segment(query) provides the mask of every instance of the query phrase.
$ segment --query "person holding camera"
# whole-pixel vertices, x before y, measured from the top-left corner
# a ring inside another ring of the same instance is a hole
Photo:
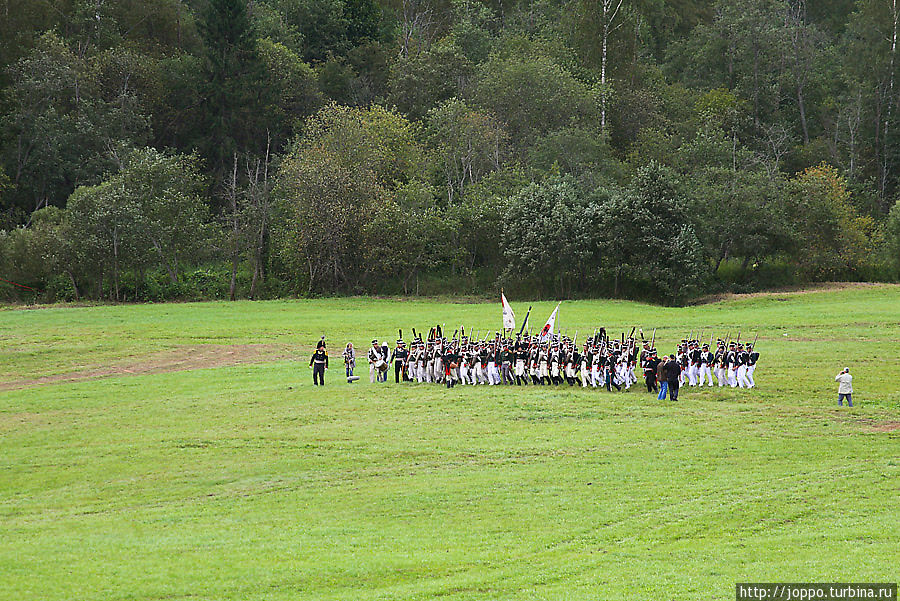
[[[835,381],[839,382],[839,387],[838,392],[839,396],[838,401],[839,406],[843,406],[843,401],[846,397],[848,407],[853,407],[852,402],[852,376],[849,372],[849,367],[845,367],[842,372],[835,377]]]

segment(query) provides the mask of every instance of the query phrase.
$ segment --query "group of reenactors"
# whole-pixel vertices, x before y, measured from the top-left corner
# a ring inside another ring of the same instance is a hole
[[[638,381],[638,369],[642,370],[648,392],[658,391],[667,371],[677,376],[677,383],[693,386],[713,385],[714,374],[719,386],[750,388],[755,386],[754,373],[759,356],[751,344],[719,339],[713,353],[710,344],[689,337],[680,342],[672,355],[660,357],[654,344],[655,336],[649,340],[635,338],[634,333],[611,339],[602,327],[581,343],[563,334],[505,336],[498,332],[491,338],[480,339],[463,335],[446,338],[438,325],[424,338],[416,334],[408,347],[401,336],[392,350],[374,339],[367,355],[371,383],[383,381],[392,370],[395,382],[434,383],[451,388],[457,385],[537,385],[558,386],[562,385],[627,390]]]

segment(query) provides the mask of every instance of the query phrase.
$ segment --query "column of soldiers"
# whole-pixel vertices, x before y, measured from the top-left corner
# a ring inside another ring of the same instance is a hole
[[[648,391],[655,391],[660,380],[659,367],[667,358],[658,356],[653,340],[637,340],[633,335],[610,339],[602,327],[579,345],[577,339],[561,334],[542,337],[520,333],[513,338],[496,333],[492,339],[455,335],[448,339],[437,326],[425,338],[416,334],[408,347],[401,336],[387,361],[375,340],[369,354],[370,371],[387,374],[393,370],[395,382],[436,383],[450,388],[456,385],[561,385],[627,390],[638,381],[637,368],[642,369]],[[713,373],[719,386],[754,388],[753,376],[759,355],[750,344],[719,340],[715,354],[699,340],[686,339],[676,346],[674,356],[681,369],[679,380],[692,386],[713,386]]]
[[[760,354],[754,349],[754,343],[745,344],[735,341],[717,340],[715,353],[711,349],[711,343],[705,343],[695,339],[684,339],[677,345],[676,358],[682,368],[682,384],[687,383],[691,386],[714,386],[713,374],[719,387],[755,388],[754,374]]]

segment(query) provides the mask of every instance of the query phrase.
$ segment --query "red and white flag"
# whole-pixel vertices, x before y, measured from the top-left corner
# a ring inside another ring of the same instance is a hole
[[[502,318],[503,328],[507,330],[511,330],[515,329],[515,315],[503,292],[501,290]]]
[[[548,338],[553,335],[554,331],[555,323],[560,305],[562,303],[558,303],[557,307],[554,310],[541,330],[539,340],[542,342]]]

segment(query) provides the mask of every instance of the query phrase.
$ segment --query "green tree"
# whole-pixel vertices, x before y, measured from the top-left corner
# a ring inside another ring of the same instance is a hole
[[[366,225],[374,219],[379,208],[394,201],[398,192],[423,175],[423,152],[416,139],[414,127],[400,115],[382,108],[359,109],[329,105],[307,120],[303,137],[297,140],[279,168],[273,193],[276,205],[274,229],[276,260],[298,288],[309,294],[316,292],[359,292],[371,283],[365,265],[360,263],[359,255],[365,255]]]
[[[508,140],[505,131],[492,115],[469,108],[464,101],[453,99],[432,110],[427,117],[427,138],[439,165],[447,191],[448,202],[452,203],[461,199],[467,187],[477,182],[488,173],[500,169],[508,152]]]
[[[505,126],[516,148],[523,152],[540,136],[571,125],[587,125],[597,118],[595,95],[589,87],[548,59],[538,57],[531,59],[491,59],[479,67],[474,86],[473,95],[474,103],[496,115]]]
[[[13,82],[7,90],[9,110],[2,118],[3,135],[9,141],[4,148],[4,161],[15,185],[12,203],[30,212],[50,204],[60,206],[77,185],[98,183],[103,173],[115,167],[108,149],[121,144],[143,143],[148,133],[148,122],[132,92],[125,88],[113,86],[107,97],[98,75],[97,60],[81,57],[72,52],[61,38],[53,33],[47,33],[39,39],[33,51],[18,61],[12,71]]]
[[[193,261],[202,255],[210,238],[208,210],[201,196],[206,184],[199,172],[199,159],[194,155],[168,155],[151,148],[144,148],[127,153],[123,158],[121,171],[108,181],[122,190],[122,194],[133,202],[140,214],[138,235],[143,244],[150,248],[168,274],[172,283],[178,282],[181,264]]]
[[[414,54],[399,60],[391,66],[388,82],[389,98],[400,110],[414,119],[420,119],[441,102],[454,97],[462,97],[466,89],[466,83],[474,70],[471,63],[457,46],[451,43],[439,43],[429,50]]]
[[[204,152],[214,170],[220,174],[225,173],[235,153],[251,151],[262,154],[264,147],[260,140],[265,140],[264,110],[267,104],[264,97],[270,90],[264,85],[265,73],[251,25],[245,0],[209,0],[199,25],[205,45],[206,80],[203,92],[206,133]]]
[[[572,179],[554,178],[545,182],[530,184],[509,201],[503,224],[505,270],[501,281],[515,283],[523,280],[536,283],[542,292],[567,297],[578,291],[587,289],[590,282],[590,275],[600,258],[599,238],[600,220],[599,207],[591,202],[587,196]]]
[[[613,276],[613,294],[619,296],[624,278],[642,287],[649,287],[661,299],[671,303],[682,302],[691,291],[696,291],[708,273],[700,245],[688,216],[687,204],[679,192],[678,184],[670,170],[652,162],[639,170],[629,188],[621,191],[615,190],[606,193],[600,205],[603,224],[600,230],[605,261],[605,271]],[[678,282],[685,292],[680,292]]]
[[[847,277],[863,266],[879,243],[879,233],[872,217],[859,215],[852,205],[845,179],[832,166],[820,165],[803,171],[790,181],[788,192],[788,211],[800,250],[795,260],[803,276],[814,281]]]
[[[897,274],[900,275],[900,200],[893,205],[887,219],[885,236],[887,256],[888,260],[895,268]]]

